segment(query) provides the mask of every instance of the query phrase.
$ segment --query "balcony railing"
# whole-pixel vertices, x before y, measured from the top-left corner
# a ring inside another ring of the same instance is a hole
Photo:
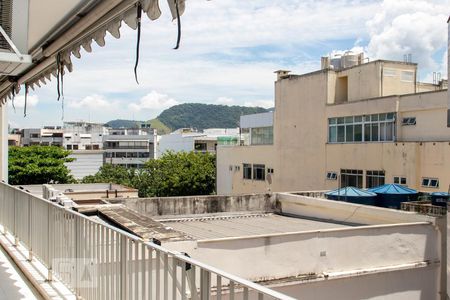
[[[21,243],[29,252],[29,257],[37,259],[48,269],[48,279],[52,281],[52,276],[56,276],[70,288],[79,297],[86,299],[203,299],[263,299],[294,299],[278,292],[204,264],[181,253],[168,250],[152,242],[146,242],[139,238],[119,229],[93,220],[83,215],[4,183],[0,183],[0,222],[3,226],[3,230],[8,231],[14,236],[14,244]]]

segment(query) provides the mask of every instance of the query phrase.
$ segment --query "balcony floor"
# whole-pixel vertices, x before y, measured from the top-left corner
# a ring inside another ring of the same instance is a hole
[[[32,286],[15,264],[9,257],[1,245],[0,247],[0,299],[6,299],[10,300],[21,299],[42,299],[36,290]]]

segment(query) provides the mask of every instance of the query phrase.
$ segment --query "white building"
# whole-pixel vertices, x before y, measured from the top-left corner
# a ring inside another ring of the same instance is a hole
[[[197,132],[189,128],[181,128],[169,134],[161,136],[158,145],[158,157],[168,151],[179,152],[184,151],[188,152],[193,151],[215,153],[218,144],[226,144],[230,143],[235,144],[239,144],[240,137],[239,136],[239,128],[216,128],[206,129],[201,132]]]
[[[130,128],[126,129],[123,128],[119,129],[109,129],[108,135],[103,136],[103,145],[105,153],[104,158],[104,163],[109,163],[115,165],[120,165],[129,168],[140,168],[149,160],[155,158],[157,138],[156,130],[149,128]]]
[[[80,121],[82,122],[64,122],[64,148],[68,150],[98,150],[103,148],[103,136],[107,134],[108,132],[107,128],[101,123],[94,123],[86,122]]]

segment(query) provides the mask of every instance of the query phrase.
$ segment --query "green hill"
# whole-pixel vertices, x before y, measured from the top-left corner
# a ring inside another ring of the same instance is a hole
[[[105,124],[112,128],[129,128],[140,127],[140,124],[144,122],[145,121],[127,120],[121,119],[117,119],[115,120],[111,120]]]
[[[240,116],[250,114],[266,112],[266,109],[259,107],[229,106],[223,105],[204,104],[193,103],[187,103],[183,104],[177,105],[163,111],[156,119],[172,130],[175,130],[179,128],[192,127],[200,130],[208,128],[232,128],[239,127],[239,122]]]

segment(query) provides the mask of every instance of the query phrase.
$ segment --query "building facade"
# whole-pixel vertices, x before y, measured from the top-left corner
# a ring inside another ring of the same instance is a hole
[[[218,144],[239,144],[239,128],[217,128],[205,129],[201,132],[198,132],[190,128],[181,128],[169,134],[161,136],[158,143],[158,157],[168,151],[179,152],[183,151],[188,152],[192,151],[205,153],[206,152],[216,154],[216,149]]]
[[[63,146],[63,128],[60,126],[45,126],[42,128],[27,128],[22,130],[22,145],[25,146],[39,145],[46,146]]]
[[[103,136],[108,134],[108,129],[101,123],[79,122],[64,122],[64,148],[68,150],[99,150],[103,148]]]
[[[448,191],[450,183],[450,129],[447,124],[448,97],[445,80],[435,85],[416,83],[417,65],[412,63],[380,60],[367,63],[359,63],[343,69],[335,69],[325,65],[325,69],[302,75],[290,75],[288,71],[278,71],[275,86],[275,108],[273,124],[273,144],[217,148],[217,190],[219,194],[235,194],[253,192],[331,189],[349,185],[366,188],[386,183],[397,183],[425,191]]]
[[[115,165],[120,165],[127,168],[140,168],[149,160],[155,158],[155,149],[157,141],[157,134],[155,129],[147,128],[126,129],[120,128],[122,129],[109,129],[108,135],[103,136],[103,148],[105,152],[104,159],[104,163],[109,163]]]

